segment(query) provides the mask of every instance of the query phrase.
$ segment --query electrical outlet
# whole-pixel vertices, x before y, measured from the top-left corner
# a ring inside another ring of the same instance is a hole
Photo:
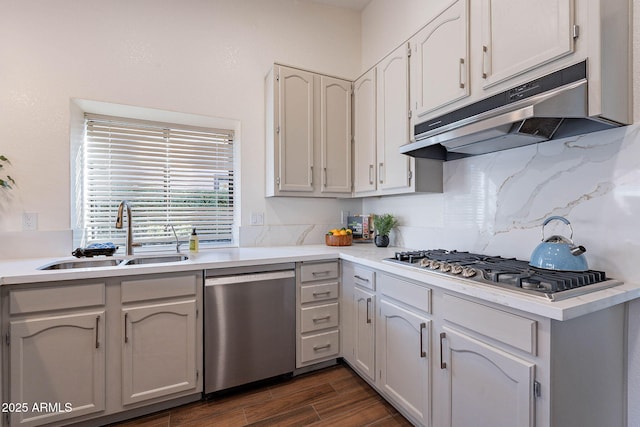
[[[346,225],[348,221],[348,216],[352,215],[351,214],[350,211],[341,211],[341,223]]]
[[[252,212],[250,218],[250,225],[264,225],[264,212]]]
[[[23,231],[34,231],[38,229],[38,214],[35,212],[24,212],[22,218],[22,227]]]

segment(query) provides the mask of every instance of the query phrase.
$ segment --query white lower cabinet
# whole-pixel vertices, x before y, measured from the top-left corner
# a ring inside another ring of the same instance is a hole
[[[23,406],[17,410],[9,409],[11,425],[32,426],[61,421],[81,416],[100,412],[105,409],[105,385],[104,310],[84,312],[70,312],[55,316],[31,316],[27,318],[10,322],[11,342],[9,361],[11,366],[10,377],[11,386],[9,402]]]
[[[326,262],[301,262],[296,264],[296,368],[301,368],[338,358],[340,352],[340,307],[338,290],[340,281],[339,272],[339,264],[336,260]]]
[[[182,392],[195,391],[199,374],[197,350],[202,346],[197,342],[198,330],[197,314],[198,310],[197,300],[198,284],[196,275],[145,278],[135,278],[121,282],[121,294],[123,333],[121,340],[122,362],[122,405],[128,405],[165,398]]]
[[[123,361],[122,377],[123,405],[132,404],[196,388],[196,300],[155,304],[129,308],[123,310],[125,336],[122,349]]]
[[[422,281],[412,280],[343,260],[342,276],[343,298],[342,346],[345,361],[415,426],[442,427],[490,426],[495,427],[580,427],[625,426],[625,306],[621,304],[567,320],[559,321],[471,297],[428,284],[429,275]],[[376,313],[367,324],[367,303]],[[371,344],[371,330],[376,337]]]
[[[353,361],[361,372],[371,381],[375,381],[375,313],[376,306],[374,293],[355,287],[353,298],[354,315],[353,319],[354,323],[354,342]]]
[[[469,336],[445,327],[439,336],[443,347],[443,359],[440,367],[447,372],[447,389],[445,395],[449,397],[446,413],[447,419],[446,426],[461,427],[476,425],[480,419],[483,425],[495,427],[534,426],[534,391],[535,365]]]
[[[50,425],[66,425],[77,422],[93,423],[92,418],[112,415],[134,408],[142,415],[145,406],[190,396],[200,397],[202,389],[201,369],[202,363],[202,325],[197,319],[202,303],[202,272],[110,278],[99,281],[76,281],[3,287],[1,291],[3,332],[6,346],[2,363],[4,403],[14,406],[3,415],[2,424],[27,426]]]
[[[8,355],[3,364],[4,378],[9,378],[9,383],[3,385],[7,391],[5,403],[13,406],[4,411],[5,424],[33,426],[51,423],[63,423],[74,418],[94,414],[100,415],[106,408],[105,384],[106,353],[105,328],[107,317],[105,306],[105,283],[94,282],[73,286],[22,287],[14,290],[3,289],[3,323],[8,325],[6,332]]]
[[[430,355],[429,349],[431,321],[415,312],[392,303],[383,298],[380,302],[380,313],[378,329],[378,340],[379,386],[382,393],[402,408],[415,420],[424,425],[430,425],[430,369],[429,365]]]

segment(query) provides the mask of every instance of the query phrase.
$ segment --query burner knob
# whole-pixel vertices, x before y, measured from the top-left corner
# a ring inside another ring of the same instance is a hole
[[[461,274],[463,270],[463,268],[461,265],[457,264],[452,264],[451,267],[451,273],[454,274]]]
[[[440,262],[436,260],[432,260],[429,265],[429,268],[435,270],[439,269],[439,268],[441,264]]]
[[[464,267],[462,271],[462,273],[463,277],[468,278],[470,278],[476,275],[476,270],[470,267]]]
[[[426,258],[422,258],[420,261],[420,266],[422,267],[429,268],[430,264],[430,260]]]
[[[442,262],[439,268],[440,271],[445,273],[451,271],[452,265],[446,262]]]

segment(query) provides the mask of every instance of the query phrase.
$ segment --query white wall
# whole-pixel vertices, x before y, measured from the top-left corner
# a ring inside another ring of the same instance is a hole
[[[392,235],[392,244],[419,249],[441,248],[465,250],[527,259],[540,240],[540,224],[549,215],[564,215],[571,221],[575,231],[574,240],[587,247],[587,257],[591,268],[605,270],[610,276],[632,283],[640,283],[640,270],[636,267],[640,256],[640,228],[637,223],[640,212],[640,24],[640,0],[633,0],[634,14],[634,125],[613,130],[444,163],[444,194],[418,195],[370,199],[363,202],[363,211],[373,213],[391,212],[399,216],[401,226]],[[426,2],[411,1],[372,0],[362,17],[363,68],[366,69],[415,32],[416,22],[428,12]],[[629,307],[628,404],[629,426],[640,426],[640,302],[632,302]],[[407,21],[407,26],[397,25]]]
[[[68,0],[48,1],[27,0],[23,1],[3,1],[0,17],[0,152],[12,160],[11,173],[19,185],[11,192],[0,192],[0,259],[27,256],[69,254],[72,249],[70,234],[70,182],[69,137],[71,97],[228,119],[239,122],[241,127],[241,239],[246,235],[247,244],[290,242],[284,223],[295,225],[296,243],[309,243],[296,232],[301,228],[318,243],[326,227],[315,224],[339,224],[341,210],[358,210],[360,201],[319,200],[272,200],[264,198],[264,77],[274,61],[349,78],[355,78],[360,70],[360,14],[355,11],[298,0],[186,0],[76,1]],[[37,212],[39,221],[37,232],[22,232],[22,212]],[[265,212],[265,223],[274,227],[248,227],[250,212]]]

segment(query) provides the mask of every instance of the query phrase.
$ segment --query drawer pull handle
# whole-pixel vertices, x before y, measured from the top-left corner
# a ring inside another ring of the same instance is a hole
[[[444,339],[446,339],[446,334],[443,332],[441,332],[440,335],[440,367],[441,369],[445,369],[447,368],[447,364],[444,362],[443,355],[443,348],[444,344],[443,343]]]
[[[331,315],[327,315],[327,316],[316,318],[314,318],[312,319],[314,323],[316,323],[324,321],[329,321],[331,317]]]
[[[325,271],[312,272],[312,274],[314,277],[317,276],[326,276],[330,274],[332,272],[328,270],[327,270]]]
[[[317,351],[331,348],[331,344],[327,344],[319,346],[314,346],[313,349],[315,351]]]
[[[322,292],[314,292],[311,294],[315,297],[326,295],[330,295],[331,293],[331,291],[326,291]]]
[[[354,277],[355,279],[363,281],[368,283],[370,279],[364,278],[358,275],[354,275]]]
[[[421,358],[425,358],[426,356],[426,352],[424,351],[423,338],[423,332],[426,327],[426,322],[425,324],[424,322],[420,324],[419,334],[420,336],[420,356]]]
[[[366,309],[367,307],[366,318],[366,323],[369,324],[371,323],[370,310],[370,305],[372,301],[372,299],[371,298],[367,298],[366,302],[367,304]]]
[[[95,344],[95,348],[99,348],[100,347],[99,338],[99,324],[100,318],[99,314],[96,318],[96,329]]]
[[[128,313],[125,313],[124,322],[124,342],[127,343],[128,341],[127,327],[128,317]]]

